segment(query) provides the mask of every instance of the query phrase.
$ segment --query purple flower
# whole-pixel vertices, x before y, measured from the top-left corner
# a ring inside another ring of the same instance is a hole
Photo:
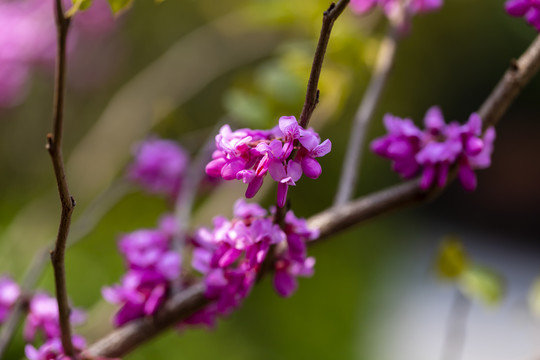
[[[386,114],[383,119],[384,124],[389,134],[374,140],[371,144],[372,151],[378,155],[392,160],[392,169],[405,178],[410,178],[416,174],[419,168],[419,165],[415,158],[416,153],[419,151],[424,135],[414,124],[411,119],[401,119],[390,114]]]
[[[327,140],[320,144],[320,137],[311,129],[305,130],[301,128],[294,116],[284,116],[279,119],[278,126],[271,130],[261,130],[241,129],[233,132],[228,125],[224,125],[216,137],[216,150],[213,154],[213,160],[206,165],[206,173],[211,176],[220,177],[226,180],[241,180],[248,185],[245,194],[246,198],[251,198],[255,196],[261,187],[265,176],[270,172],[272,178],[278,182],[278,206],[282,207],[285,204],[288,186],[293,185],[299,180],[303,170],[309,178],[317,178],[321,173],[321,168],[315,158],[323,156],[331,150],[331,142]],[[296,159],[289,159],[295,148],[298,152]]]
[[[49,0],[25,0],[11,1],[1,0],[0,6],[0,107],[8,107],[15,106],[21,103],[26,95],[28,86],[28,81],[32,68],[40,66],[52,67],[56,52],[56,31],[53,13],[53,2]],[[68,51],[73,52],[82,35],[91,33],[93,37],[98,32],[109,32],[113,29],[115,22],[106,0],[95,0],[90,8],[75,17],[68,41]],[[72,5],[71,1],[63,0],[66,9]]]
[[[278,225],[273,223],[273,216],[268,216],[266,211],[256,204],[248,204],[240,198],[234,206],[235,217],[230,221],[222,217],[215,217],[213,229],[201,228],[195,234],[194,241],[195,247],[192,258],[192,267],[204,275],[207,297],[214,300],[209,306],[196,314],[184,323],[213,325],[217,316],[226,314],[238,307],[251,290],[258,273],[268,254],[272,245],[285,250],[281,252],[276,263],[275,285],[279,295],[290,296],[296,288],[296,276],[309,276],[313,273],[314,258],[306,258],[306,242],[317,237],[319,233],[308,228],[305,219],[298,219],[291,210],[285,215],[283,231]]]
[[[65,355],[63,349],[61,339],[59,337],[48,339],[38,350],[32,345],[28,343],[25,347],[25,353],[26,357],[30,360],[70,360],[71,358]],[[86,346],[86,341],[81,336],[73,335],[72,338],[72,342],[75,349],[79,352]]]
[[[24,337],[27,341],[33,340],[37,331],[42,331],[47,339],[59,338],[61,334],[60,330],[58,308],[56,299],[44,293],[38,293],[32,297],[29,306],[29,311],[23,331]],[[86,318],[85,314],[79,309],[72,309],[70,317],[70,322],[74,325],[82,324]]]
[[[142,317],[152,315],[156,312],[164,301],[169,288],[168,280],[159,272],[150,270],[130,270],[122,279],[122,284],[111,287],[106,287],[102,289],[102,295],[108,302],[122,305],[121,309],[117,312],[114,318],[114,325],[118,327],[132,320]]]
[[[19,297],[21,292],[18,284],[13,281],[10,277],[6,276],[2,276],[0,279],[0,324],[2,324],[6,319],[11,309]]]
[[[443,4],[443,0],[411,0],[404,5],[400,4],[400,0],[351,0],[350,5],[353,12],[362,15],[372,10],[377,5],[382,9],[388,18],[395,18],[400,11],[400,6],[405,6],[405,10],[411,15],[435,11],[441,8]]]
[[[142,142],[135,147],[134,154],[134,161],[130,166],[128,170],[128,178],[137,183],[148,192],[164,194],[171,198],[175,198],[177,194],[188,163],[188,156],[184,149],[182,148],[174,141],[154,138]]]
[[[313,275],[313,270],[315,263],[315,259],[311,257],[306,258],[302,261],[295,261],[285,257],[276,261],[275,265],[274,286],[278,294],[284,297],[289,297],[297,290],[297,282],[296,278],[299,276],[305,277],[309,277]]]
[[[420,187],[425,190],[435,184],[440,187],[446,184],[450,168],[456,163],[458,170],[458,176],[464,188],[470,191],[476,189],[476,177],[473,169],[485,168],[489,166],[496,131],[491,127],[482,136],[482,120],[477,114],[473,113],[466,124],[462,125],[456,122],[445,123],[441,110],[437,107],[432,107],[427,111],[424,121],[426,129],[422,132],[414,126],[411,120],[403,120],[386,115],[384,119],[389,134],[372,142],[371,146],[373,151],[379,155],[390,159],[394,161],[393,169],[405,177],[411,177],[421,171]]]
[[[538,31],[540,32],[540,0],[508,0],[505,4],[505,8],[508,14],[515,17],[524,17],[526,21]]]

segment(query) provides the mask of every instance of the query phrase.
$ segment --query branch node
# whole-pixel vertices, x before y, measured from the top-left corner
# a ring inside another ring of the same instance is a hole
[[[325,17],[329,16],[331,12],[332,12],[336,5],[334,2],[332,2],[329,7],[324,13],[324,14]]]
[[[73,209],[76,205],[76,202],[73,196],[70,196],[71,204],[71,205]]]
[[[46,137],[46,142],[45,149],[51,151],[49,150],[53,149],[53,135],[50,133],[48,133]]]
[[[510,60],[510,70],[514,72],[518,72],[519,70],[519,65],[516,59],[514,59],[514,58]]]

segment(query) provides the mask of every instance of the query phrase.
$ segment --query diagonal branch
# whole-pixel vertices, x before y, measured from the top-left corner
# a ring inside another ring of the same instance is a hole
[[[65,277],[65,266],[64,261],[66,244],[70,226],[72,213],[76,202],[70,194],[66,179],[62,151],[63,121],[66,75],[66,55],[67,39],[70,22],[64,15],[62,0],[55,0],[55,14],[57,33],[57,52],[56,71],[53,112],[53,133],[47,135],[47,149],[51,157],[57,183],[59,195],[62,207],[61,217],[55,246],[51,254],[51,258],[53,266],[61,332],[61,337],[64,353],[72,358],[75,354],[71,338],[70,316]]]
[[[161,310],[153,317],[136,320],[123,327],[112,332],[88,348],[85,352],[90,356],[123,356],[144,342],[148,340],[202,308],[210,301],[204,297],[204,287],[203,283],[197,283],[170,298]],[[428,201],[445,189],[433,188],[427,191],[420,190],[418,186],[418,180],[412,180],[334,208],[329,209],[312,217],[308,221],[309,225],[320,230],[322,239],[377,216],[382,215],[407,205]],[[531,80],[540,68],[540,35],[519,59],[516,63],[518,68],[514,65],[507,71],[500,82],[490,96],[486,99],[479,112],[480,116],[489,124],[494,124],[501,118],[522,87]]]
[[[318,84],[326,51],[333,25],[335,21],[345,9],[349,2],[349,0],[340,0],[336,3],[338,4],[332,3],[328,9],[324,12],[322,25],[319,39],[313,61],[310,75],[308,83],[305,101],[301,112],[299,124],[304,128],[306,128],[318,102],[319,95]]]

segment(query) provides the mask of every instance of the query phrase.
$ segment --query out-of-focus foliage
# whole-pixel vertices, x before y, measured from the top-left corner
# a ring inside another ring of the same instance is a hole
[[[133,2],[133,0],[108,0],[112,10],[115,14],[127,9]]]
[[[466,297],[479,302],[485,305],[498,305],[502,300],[505,293],[505,288],[504,279],[495,271],[485,266],[481,266],[470,260],[460,239],[455,237],[449,237],[444,240],[440,246],[436,261],[436,269],[437,273],[441,278],[455,283],[457,287]]]
[[[461,276],[467,267],[468,265],[468,257],[462,244],[457,238],[449,238],[444,240],[440,247],[436,262],[436,267],[438,275],[443,278],[453,280]]]
[[[504,281],[502,277],[494,271],[488,268],[479,266],[473,266],[466,269],[460,278],[459,283],[459,287],[465,295],[486,305],[496,305],[500,303],[504,296],[505,290]]]

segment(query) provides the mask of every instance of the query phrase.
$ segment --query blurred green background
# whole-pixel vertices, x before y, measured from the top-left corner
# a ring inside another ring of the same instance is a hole
[[[325,0],[228,0],[167,0],[159,4],[146,0],[135,0],[134,6],[119,18],[117,30],[93,43],[93,47],[71,57],[66,113],[65,150],[70,188],[78,204],[74,214],[75,222],[95,198],[110,186],[121,182],[133,145],[151,133],[177,140],[193,154],[213,131],[215,122],[230,118],[237,127],[270,128],[281,115],[300,115],[307,79],[324,9],[330,4]],[[291,299],[281,299],[273,292],[269,279],[258,285],[240,310],[220,321],[215,330],[170,331],[140,348],[126,359],[375,359],[376,349],[387,340],[373,335],[373,329],[387,313],[386,300],[399,302],[398,275],[422,252],[426,263],[443,235],[466,228],[490,238],[494,247],[529,249],[538,255],[538,220],[540,216],[539,122],[538,113],[540,82],[537,78],[524,90],[500,125],[492,167],[479,173],[479,189],[470,195],[455,185],[434,203],[381,218],[337,236],[311,250],[317,261],[315,277],[301,280],[298,292]],[[382,134],[381,117],[386,112],[412,117],[419,123],[428,107],[439,104],[448,120],[464,121],[479,107],[513,58],[520,56],[536,34],[523,21],[505,15],[502,0],[450,0],[439,12],[414,18],[411,35],[400,43],[395,67],[371,126],[369,139]],[[43,145],[51,124],[52,76],[49,70],[39,69],[33,78],[28,98],[18,107],[0,110],[0,271],[21,280],[36,251],[53,239],[60,213],[50,161]],[[321,97],[311,125],[334,144],[331,153],[321,160],[323,175],[317,182],[305,178],[289,194],[296,214],[307,218],[332,204],[352,119],[368,81],[380,40],[385,32],[385,21],[377,12],[361,18],[348,11],[335,24],[321,78]],[[91,342],[109,331],[113,307],[101,300],[100,287],[117,282],[124,269],[115,247],[118,234],[154,225],[169,206],[164,200],[131,190],[106,214],[96,227],[67,253],[67,283],[73,303],[90,311],[88,324],[79,331]],[[213,215],[231,213],[232,202],[244,192],[242,184],[225,184],[197,202],[194,225],[209,223]],[[360,196],[400,181],[390,170],[389,163],[366,151],[356,195]],[[9,349],[8,359],[21,359],[24,344],[19,336]],[[39,286],[53,292],[52,273],[49,267]],[[258,199],[268,206],[274,201],[274,189]]]

